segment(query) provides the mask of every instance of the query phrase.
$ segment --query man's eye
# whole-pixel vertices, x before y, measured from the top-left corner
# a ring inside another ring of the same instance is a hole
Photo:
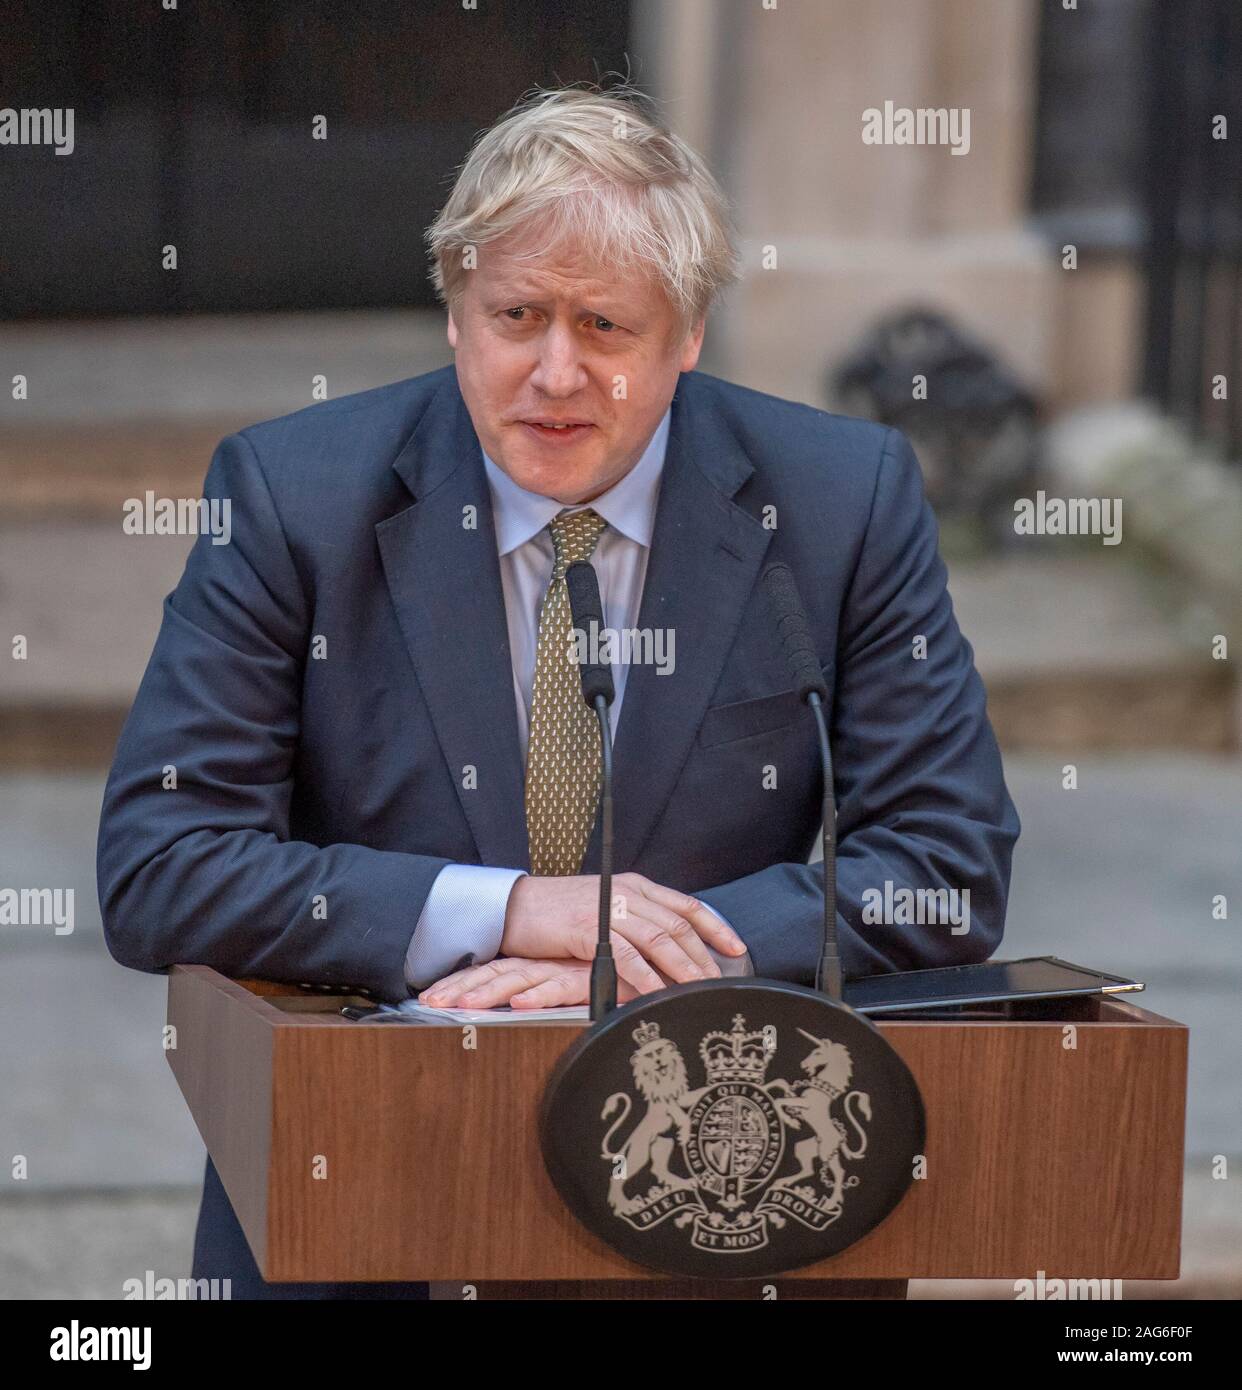
[[[592,321],[594,327],[606,332],[616,329],[617,325],[601,316],[595,316]]]
[[[505,311],[506,315],[515,321],[522,321],[522,317],[527,311],[526,306],[516,306]]]

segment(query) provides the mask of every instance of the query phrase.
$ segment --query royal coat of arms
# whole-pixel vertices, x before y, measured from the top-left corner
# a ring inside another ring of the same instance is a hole
[[[866,1093],[849,1087],[854,1064],[845,1045],[797,1028],[807,1045],[798,1080],[766,1079],[775,1048],[775,1028],[748,1029],[741,1013],[734,1015],[732,1030],[707,1032],[699,1044],[705,1084],[695,1088],[678,1044],[661,1036],[658,1023],[642,1021],[632,1031],[631,1069],[640,1104],[624,1090],[610,1095],[602,1108],[601,1121],[607,1124],[600,1154],[609,1165],[609,1205],[614,1215],[637,1231],[648,1231],[668,1220],[689,1231],[690,1241],[700,1251],[726,1253],[762,1249],[768,1242],[770,1228],[782,1229],[791,1220],[820,1232],[843,1213],[847,1192],[860,1182],[860,1173],[846,1171],[865,1160],[872,1101]]]
[[[563,1202],[593,1234],[630,1261],[674,1275],[738,1279],[767,1277],[816,1263],[842,1252],[884,1220],[910,1188],[925,1144],[925,1114],[917,1083],[894,1046],[866,1017],[817,991],[789,982],[738,977],[678,985],[617,1008],[570,1044],[548,1079],[540,1111],[540,1143],[547,1170]]]

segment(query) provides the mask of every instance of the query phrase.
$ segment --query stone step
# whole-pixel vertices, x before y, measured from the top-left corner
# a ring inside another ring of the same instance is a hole
[[[438,368],[451,360],[442,314],[423,311],[351,311],[326,313],[147,318],[79,323],[0,324],[0,358],[7,376],[25,376],[28,396],[19,402],[0,392],[0,492],[7,524],[34,519],[118,518],[123,501],[151,489],[161,496],[198,496],[216,442],[241,427],[298,410],[324,395],[335,398]]]
[[[950,589],[959,623],[971,644],[987,689],[989,714],[1003,748],[1074,752],[1136,748],[1237,753],[1241,726],[1235,663],[1212,659],[1213,638],[1220,629],[1214,615],[1188,601],[1182,586],[1169,576],[1144,569],[1113,548],[1091,551],[1052,544],[950,568]]]

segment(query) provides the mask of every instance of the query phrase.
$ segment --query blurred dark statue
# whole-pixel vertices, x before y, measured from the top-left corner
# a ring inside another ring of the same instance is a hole
[[[883,319],[830,376],[829,393],[842,413],[876,420],[899,429],[912,439],[921,460],[927,493],[952,549],[992,549],[1013,543],[1013,500],[1032,493],[1038,466],[1037,402],[1034,397],[989,350],[941,313],[911,308]]]

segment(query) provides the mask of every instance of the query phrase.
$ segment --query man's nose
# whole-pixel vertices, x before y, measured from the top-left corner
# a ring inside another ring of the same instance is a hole
[[[551,397],[562,398],[573,395],[585,386],[587,377],[579,346],[571,329],[562,325],[552,324],[542,336],[538,349],[538,360],[532,376],[532,384],[543,393]]]

